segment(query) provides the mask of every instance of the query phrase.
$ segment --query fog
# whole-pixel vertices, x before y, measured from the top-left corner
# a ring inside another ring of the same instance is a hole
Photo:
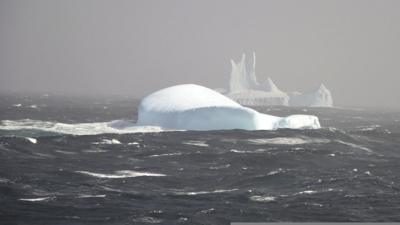
[[[153,0],[127,1],[73,0],[0,0],[0,92],[25,93],[51,93],[67,95],[124,95],[140,97],[160,88],[175,84],[194,83],[214,88],[227,86],[230,72],[230,59],[239,60],[242,53],[255,51],[257,55],[257,73],[259,81],[270,77],[282,91],[307,91],[315,88],[322,82],[332,91],[335,106],[399,107],[400,91],[398,87],[400,80],[400,1],[380,0],[329,0],[243,1],[221,0],[217,1],[205,0],[190,1],[180,0],[157,1]]]

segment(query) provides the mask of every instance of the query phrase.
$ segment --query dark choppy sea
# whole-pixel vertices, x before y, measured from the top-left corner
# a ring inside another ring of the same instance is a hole
[[[114,120],[135,121],[138,101],[125,98],[72,98],[48,96],[35,97],[11,96],[2,95],[0,106],[0,224],[77,225],[82,224],[228,224],[233,221],[259,222],[280,221],[400,221],[400,112],[356,109],[334,109],[270,107],[257,110],[279,116],[302,113],[318,115],[323,128],[316,130],[303,130],[249,131],[237,130],[198,132],[191,131],[157,132],[145,132],[135,131],[123,133],[107,129],[105,122]],[[149,128],[142,131],[158,131]]]

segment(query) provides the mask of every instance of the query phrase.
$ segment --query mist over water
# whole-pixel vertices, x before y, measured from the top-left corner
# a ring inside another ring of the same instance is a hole
[[[1,0],[0,8],[0,92],[32,92],[75,95],[103,95],[119,94],[140,97],[159,89],[178,84],[193,83],[212,88],[227,86],[230,72],[230,59],[239,60],[242,53],[255,51],[257,55],[257,76],[261,82],[270,77],[284,92],[313,90],[323,83],[332,91],[335,106],[399,107],[396,100],[400,98],[398,89],[400,69],[397,65],[400,51],[398,40],[400,34],[398,9],[400,2],[395,0],[376,1],[372,0],[328,1],[309,0],[297,1],[269,1],[257,0],[252,2],[231,0],[216,1],[198,1],[170,0],[161,2],[151,1],[101,1]]]

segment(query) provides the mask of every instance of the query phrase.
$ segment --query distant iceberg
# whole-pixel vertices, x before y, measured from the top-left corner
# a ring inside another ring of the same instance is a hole
[[[138,120],[137,125],[154,126],[158,126],[170,129],[195,130],[219,130],[234,129],[257,130],[271,130],[281,128],[303,129],[306,128],[320,128],[319,120],[316,116],[308,115],[293,115],[286,117],[278,117],[260,113],[250,108],[244,107],[227,97],[217,92],[202,86],[191,84],[184,84],[163,89],[155,92],[142,99],[138,111]]]
[[[317,89],[308,93],[290,93],[289,104],[291,106],[300,106],[319,107],[331,107],[333,106],[333,102],[331,93],[322,83]]]
[[[273,81],[269,78],[264,82],[260,83],[257,80],[255,72],[256,57],[254,52],[251,58],[250,58],[243,54],[241,59],[237,64],[231,59],[231,65],[232,67],[228,91],[224,91],[221,89],[217,90],[228,97],[244,105],[251,106],[281,105],[288,106],[324,107],[333,107],[333,102],[331,93],[322,83],[317,90],[307,93],[300,93],[296,92],[288,94],[282,91],[275,85]]]

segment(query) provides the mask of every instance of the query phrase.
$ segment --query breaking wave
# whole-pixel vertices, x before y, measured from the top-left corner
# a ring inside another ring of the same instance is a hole
[[[21,201],[36,202],[50,200],[53,198],[51,197],[43,197],[39,198],[24,198],[18,199]]]
[[[225,193],[237,191],[240,190],[235,188],[236,189],[225,189],[227,190],[221,189],[210,191],[197,191],[188,192],[182,191],[174,192],[175,195],[185,195],[190,196],[199,195],[212,194]]]
[[[72,124],[56,122],[36,120],[26,119],[20,120],[2,120],[0,123],[0,130],[7,131],[33,131],[36,136],[41,136],[40,132],[54,133],[59,134],[82,135],[94,135],[108,133],[115,133],[119,134],[130,133],[147,133],[152,132],[173,131],[156,126],[137,126],[133,121],[127,120],[116,120],[108,122],[80,123]],[[28,141],[34,141],[32,138]]]
[[[297,145],[315,143],[328,143],[331,141],[327,139],[315,138],[310,138],[290,137],[275,137],[277,138],[260,139],[262,138],[256,139],[247,139],[248,143],[256,145],[263,145],[267,144],[278,145]]]
[[[94,177],[99,178],[119,179],[124,178],[129,178],[145,176],[151,176],[156,177],[167,176],[164,174],[154,173],[146,172],[142,172],[127,170],[123,170],[119,171],[115,171],[114,173],[110,174],[98,173],[86,171],[75,171],[78,173]]]

